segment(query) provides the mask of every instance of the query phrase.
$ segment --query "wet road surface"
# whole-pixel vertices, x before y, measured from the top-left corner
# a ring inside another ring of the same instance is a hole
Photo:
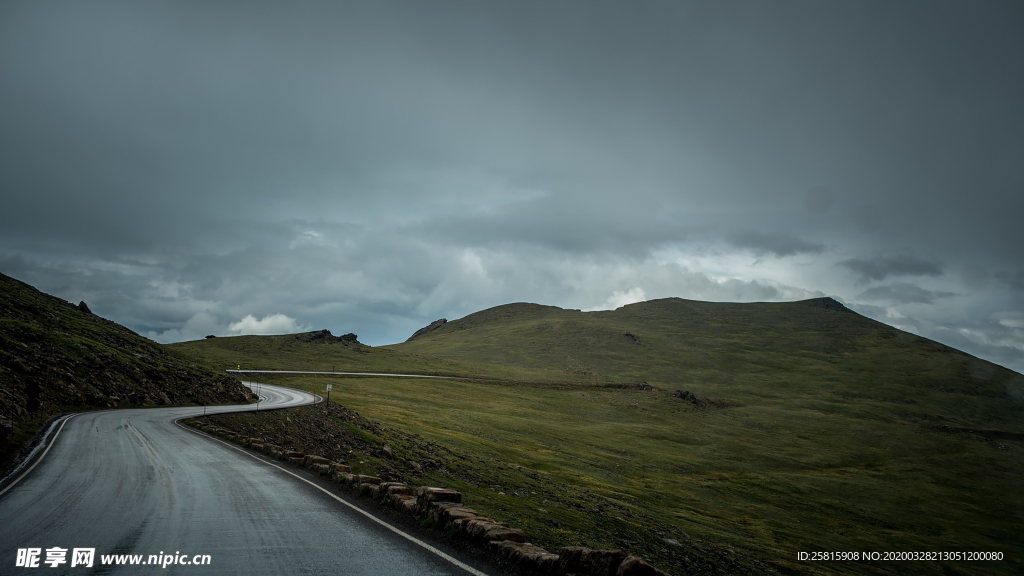
[[[354,511],[318,489],[229,446],[185,430],[173,421],[204,412],[202,407],[102,411],[77,414],[65,422],[48,453],[28,475],[0,497],[0,574],[199,574],[468,574],[461,567]],[[298,390],[261,385],[262,408],[309,404],[314,397]],[[150,555],[173,554],[191,561],[198,555],[210,555],[210,565],[146,565]],[[18,548],[41,548],[39,569],[16,568]],[[94,567],[70,566],[74,548],[95,548]],[[101,565],[102,555],[143,555],[141,565]],[[48,548],[67,549],[66,562],[54,569],[45,563]],[[254,406],[209,407],[207,413],[252,410]]]

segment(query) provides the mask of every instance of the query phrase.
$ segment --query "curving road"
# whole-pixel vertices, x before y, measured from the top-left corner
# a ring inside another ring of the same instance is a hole
[[[326,371],[292,370],[267,370],[245,369],[230,369],[225,371],[238,375],[267,374],[302,375],[344,376],[375,377],[402,378],[457,380],[492,381],[499,381],[494,379],[486,378],[462,376],[434,375],[414,374],[392,373],[370,372],[348,372]]]
[[[29,473],[0,497],[0,574],[35,573],[34,569],[16,568],[19,548],[41,548],[39,571],[46,574],[317,574],[479,574],[456,560],[438,554],[357,511],[318,488],[230,446],[183,429],[174,420],[203,413],[203,407],[113,410],[78,414],[67,419],[48,452]],[[260,409],[311,403],[314,396],[297,390],[262,384]],[[210,565],[145,565],[150,555],[175,554],[191,561],[197,555],[210,555]],[[95,548],[94,568],[70,567],[74,548]],[[101,565],[102,555],[142,555],[143,565]],[[67,549],[66,562],[53,569],[45,562],[48,548]],[[254,406],[208,407],[207,413],[253,410]]]

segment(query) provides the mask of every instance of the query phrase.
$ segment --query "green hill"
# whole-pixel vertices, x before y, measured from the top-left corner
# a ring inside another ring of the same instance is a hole
[[[897,329],[856,314],[829,297],[788,303],[709,303],[672,298],[632,304],[613,311],[587,312],[523,303],[494,307],[448,323],[412,341],[388,347],[396,352],[484,365],[498,365],[558,380],[585,382],[636,382],[756,403],[781,398],[811,397],[843,412],[863,412],[867,407],[891,417],[911,417],[955,426],[984,429],[994,427],[1009,433],[1024,433],[1024,376],[933,341]]]
[[[504,305],[441,324],[407,342],[379,348],[315,344],[302,335],[216,339],[180,346],[210,359],[246,352],[280,368],[304,362],[346,370],[417,371],[499,378],[501,382],[354,378],[336,381],[332,398],[387,427],[422,436],[468,456],[423,480],[458,487],[479,511],[525,528],[531,540],[549,548],[577,544],[628,549],[675,573],[739,573],[733,555],[749,568],[761,559],[783,573],[1018,574],[1024,565],[1024,376],[951,348],[860,316],[828,298],[788,303],[725,304],[668,299],[633,304],[613,311],[583,312],[533,304]],[[993,551],[1005,554],[1000,562],[800,562],[800,551]],[[374,473],[379,463],[367,453],[363,473]],[[290,377],[284,383],[310,387],[310,378]]]
[[[6,426],[0,427],[0,469],[13,458],[16,452],[48,417],[65,412],[104,408],[191,404],[214,403],[243,403],[249,397],[248,389],[235,379],[213,371],[196,361],[140,336],[124,327],[95,315],[84,305],[78,306],[43,293],[24,283],[0,274],[0,416]]]

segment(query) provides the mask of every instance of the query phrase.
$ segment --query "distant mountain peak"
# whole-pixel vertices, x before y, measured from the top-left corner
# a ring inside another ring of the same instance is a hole
[[[819,306],[826,309],[833,310],[851,312],[853,312],[840,302],[831,297],[823,297],[812,299],[806,301],[816,306]]]
[[[418,330],[411,335],[405,342],[408,342],[425,335],[439,328],[447,323],[447,319],[441,318]]]

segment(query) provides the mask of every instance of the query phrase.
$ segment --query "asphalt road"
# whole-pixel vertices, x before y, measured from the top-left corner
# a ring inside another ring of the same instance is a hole
[[[0,498],[0,574],[274,574],[468,574],[456,564],[369,519],[315,487],[227,445],[188,431],[174,423],[175,419],[202,413],[203,408],[181,408],[114,410],[78,414],[67,420],[48,453],[35,468]],[[263,385],[261,409],[310,403],[314,397],[298,390]],[[150,555],[175,555],[193,561],[196,555],[210,555],[210,565],[146,565]],[[18,549],[41,548],[39,568],[17,568]],[[74,548],[95,548],[94,567],[70,566]],[[142,565],[101,565],[102,555],[142,555]],[[66,562],[54,569],[45,563],[48,548],[67,549]],[[248,410],[253,406],[209,407],[208,413]]]
[[[493,381],[493,379],[470,377],[435,375],[388,373],[364,372],[311,371],[301,370],[267,370],[245,369],[237,369],[235,370],[226,370],[226,372],[242,376],[247,375],[274,374],[296,375],[300,374],[309,375],[340,376],[355,376],[403,378],[458,380]]]

